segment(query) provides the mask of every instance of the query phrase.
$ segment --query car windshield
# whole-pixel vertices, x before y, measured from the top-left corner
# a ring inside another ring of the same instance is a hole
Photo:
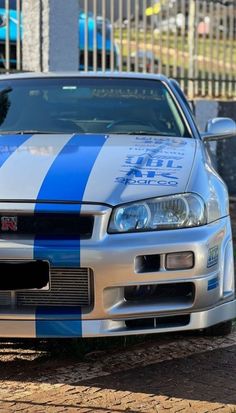
[[[174,100],[166,87],[161,81],[126,78],[90,78],[77,77],[52,78],[17,79],[0,81],[0,133],[16,132],[21,133],[33,132],[44,133],[90,133],[113,134],[148,134],[179,137],[189,137],[190,134]]]

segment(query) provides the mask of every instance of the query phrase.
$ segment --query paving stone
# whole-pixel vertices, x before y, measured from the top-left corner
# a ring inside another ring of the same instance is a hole
[[[120,413],[124,412],[135,413],[209,413],[213,412],[226,413],[236,413],[236,331],[228,337],[211,339],[207,337],[186,335],[172,335],[158,336],[153,339],[127,349],[109,352],[94,353],[92,359],[78,361],[67,356],[62,358],[44,351],[30,349],[21,345],[18,350],[15,343],[0,343],[0,413],[67,413],[97,413]]]

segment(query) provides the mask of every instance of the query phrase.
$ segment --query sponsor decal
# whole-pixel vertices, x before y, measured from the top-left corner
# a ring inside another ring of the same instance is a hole
[[[125,185],[168,186],[174,187],[178,186],[180,175],[183,169],[183,161],[185,153],[183,147],[188,143],[184,140],[178,139],[147,137],[136,137],[133,146],[129,148],[120,171],[120,176],[115,178],[115,182]]]
[[[2,218],[1,216],[1,231],[6,232],[16,232],[18,228],[18,220],[16,216],[12,217],[3,216]]]
[[[209,268],[218,264],[219,256],[219,247],[217,246],[213,246],[215,247],[210,248],[208,254],[207,268]]]
[[[144,136],[137,136],[136,139],[136,141],[146,143],[144,144],[151,143],[153,146],[153,142],[156,145],[161,145],[165,144],[165,146],[177,147],[178,148],[187,145],[187,141],[181,138],[174,138],[165,137],[167,138],[162,137]]]
[[[209,291],[214,289],[218,287],[219,285],[219,281],[217,276],[216,278],[214,278],[208,281],[208,286],[207,290]]]
[[[140,185],[159,186],[173,186],[173,187],[177,186],[178,183],[175,181],[158,180],[144,179],[128,179],[124,177],[118,177],[114,182],[126,185]]]

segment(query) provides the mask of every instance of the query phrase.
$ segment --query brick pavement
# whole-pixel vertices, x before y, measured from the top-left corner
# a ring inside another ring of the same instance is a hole
[[[4,345],[0,351],[0,413],[24,412],[29,413],[50,412],[76,412],[85,413],[90,412],[111,413],[131,412],[129,413],[148,412],[166,413],[189,412],[236,412],[236,331],[227,338],[217,338],[213,340],[207,337],[186,335],[180,336],[157,336],[152,340],[125,350],[105,352],[89,353],[83,361],[72,360],[68,355],[63,361],[57,356],[52,354],[49,360],[43,356],[39,350],[34,351],[26,347],[18,351],[10,345]]]

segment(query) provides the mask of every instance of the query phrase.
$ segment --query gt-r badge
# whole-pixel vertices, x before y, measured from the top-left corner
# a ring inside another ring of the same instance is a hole
[[[16,216],[12,217],[8,217],[4,216],[5,217],[1,217],[1,230],[4,231],[11,231],[16,232],[18,228],[18,221]]]

